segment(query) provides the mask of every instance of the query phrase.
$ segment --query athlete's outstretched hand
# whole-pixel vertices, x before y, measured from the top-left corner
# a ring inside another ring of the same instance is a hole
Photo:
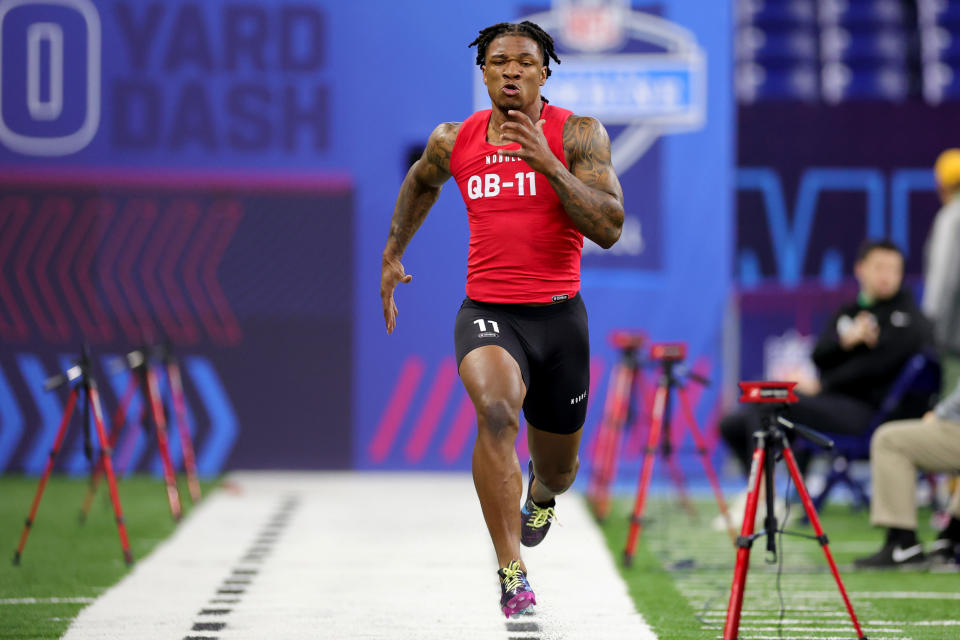
[[[412,279],[412,275],[406,274],[402,263],[398,260],[384,258],[382,264],[381,291],[380,291],[387,333],[391,334],[395,328],[398,310],[394,300],[394,290],[400,282],[409,283]]]
[[[507,113],[508,121],[501,125],[501,140],[509,142],[516,142],[522,145],[520,149],[504,149],[498,152],[504,156],[518,157],[526,161],[531,168],[540,173],[547,174],[554,165],[559,162],[551,150],[543,132],[545,120],[541,119],[534,123],[530,117],[521,111],[510,109]]]

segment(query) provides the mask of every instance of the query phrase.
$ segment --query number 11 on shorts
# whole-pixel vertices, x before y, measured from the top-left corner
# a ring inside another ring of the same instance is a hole
[[[474,320],[474,324],[478,324],[481,334],[487,331],[486,324],[487,322],[491,325],[493,333],[499,333],[499,329],[498,324],[496,321],[486,321],[482,319]]]

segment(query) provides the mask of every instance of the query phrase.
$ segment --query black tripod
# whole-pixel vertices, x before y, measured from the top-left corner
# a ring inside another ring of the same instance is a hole
[[[789,403],[798,401],[793,392],[796,382],[741,382],[742,395],[739,402],[769,404],[769,410],[764,417],[764,429],[753,434],[756,441],[748,483],[748,494],[741,533],[737,541],[737,557],[723,636],[723,640],[737,640],[748,568],[750,551],[754,541],[761,536],[767,536],[767,552],[775,558],[776,550],[775,535],[779,529],[774,511],[775,489],[774,483],[776,462],[782,457],[786,464],[816,535],[815,537],[797,533],[783,532],[792,535],[814,539],[820,543],[856,632],[858,640],[867,640],[862,631],[829,548],[828,542],[784,431],[788,429],[796,435],[826,448],[833,448],[833,442],[819,432],[792,423],[780,415]],[[766,516],[763,531],[754,534],[754,524],[762,482],[765,487]]]
[[[39,483],[13,562],[18,565],[38,509],[42,496],[67,430],[74,409],[79,397],[83,403],[82,414],[85,452],[89,460],[93,461],[93,449],[90,432],[91,426],[91,412],[100,447],[99,463],[106,473],[124,558],[128,566],[133,561],[130,549],[111,459],[111,448],[108,442],[103,422],[103,415],[96,383],[90,371],[90,359],[88,347],[84,344],[79,361],[65,372],[49,378],[44,384],[45,390],[53,390],[70,382],[72,386],[60,425],[42,477]]]

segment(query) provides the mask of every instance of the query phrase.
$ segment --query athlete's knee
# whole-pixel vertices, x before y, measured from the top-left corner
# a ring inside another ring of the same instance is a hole
[[[542,471],[538,469],[536,473],[537,481],[554,494],[560,494],[570,488],[576,478],[580,461],[578,459],[571,465],[567,465],[544,469]]]
[[[484,398],[476,406],[479,430],[497,438],[513,436],[515,439],[519,426],[519,413],[505,398]]]

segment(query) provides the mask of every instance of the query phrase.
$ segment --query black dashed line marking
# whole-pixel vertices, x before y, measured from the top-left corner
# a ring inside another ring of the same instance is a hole
[[[291,514],[299,505],[299,499],[289,496],[275,514],[264,530],[260,532],[253,545],[241,560],[241,564],[258,563],[264,561],[264,556],[272,551],[271,545],[275,543],[289,522]],[[245,589],[236,587],[251,585],[253,576],[258,574],[258,569],[246,567],[232,569],[230,577],[226,578],[216,593],[220,595],[240,595],[245,593]],[[227,622],[195,622],[192,631],[219,631],[227,626]],[[198,616],[226,616],[233,611],[228,608],[204,608],[199,611]],[[208,601],[212,604],[235,604],[240,602],[240,598],[214,597]],[[220,640],[215,636],[191,636],[185,636],[184,640]]]

